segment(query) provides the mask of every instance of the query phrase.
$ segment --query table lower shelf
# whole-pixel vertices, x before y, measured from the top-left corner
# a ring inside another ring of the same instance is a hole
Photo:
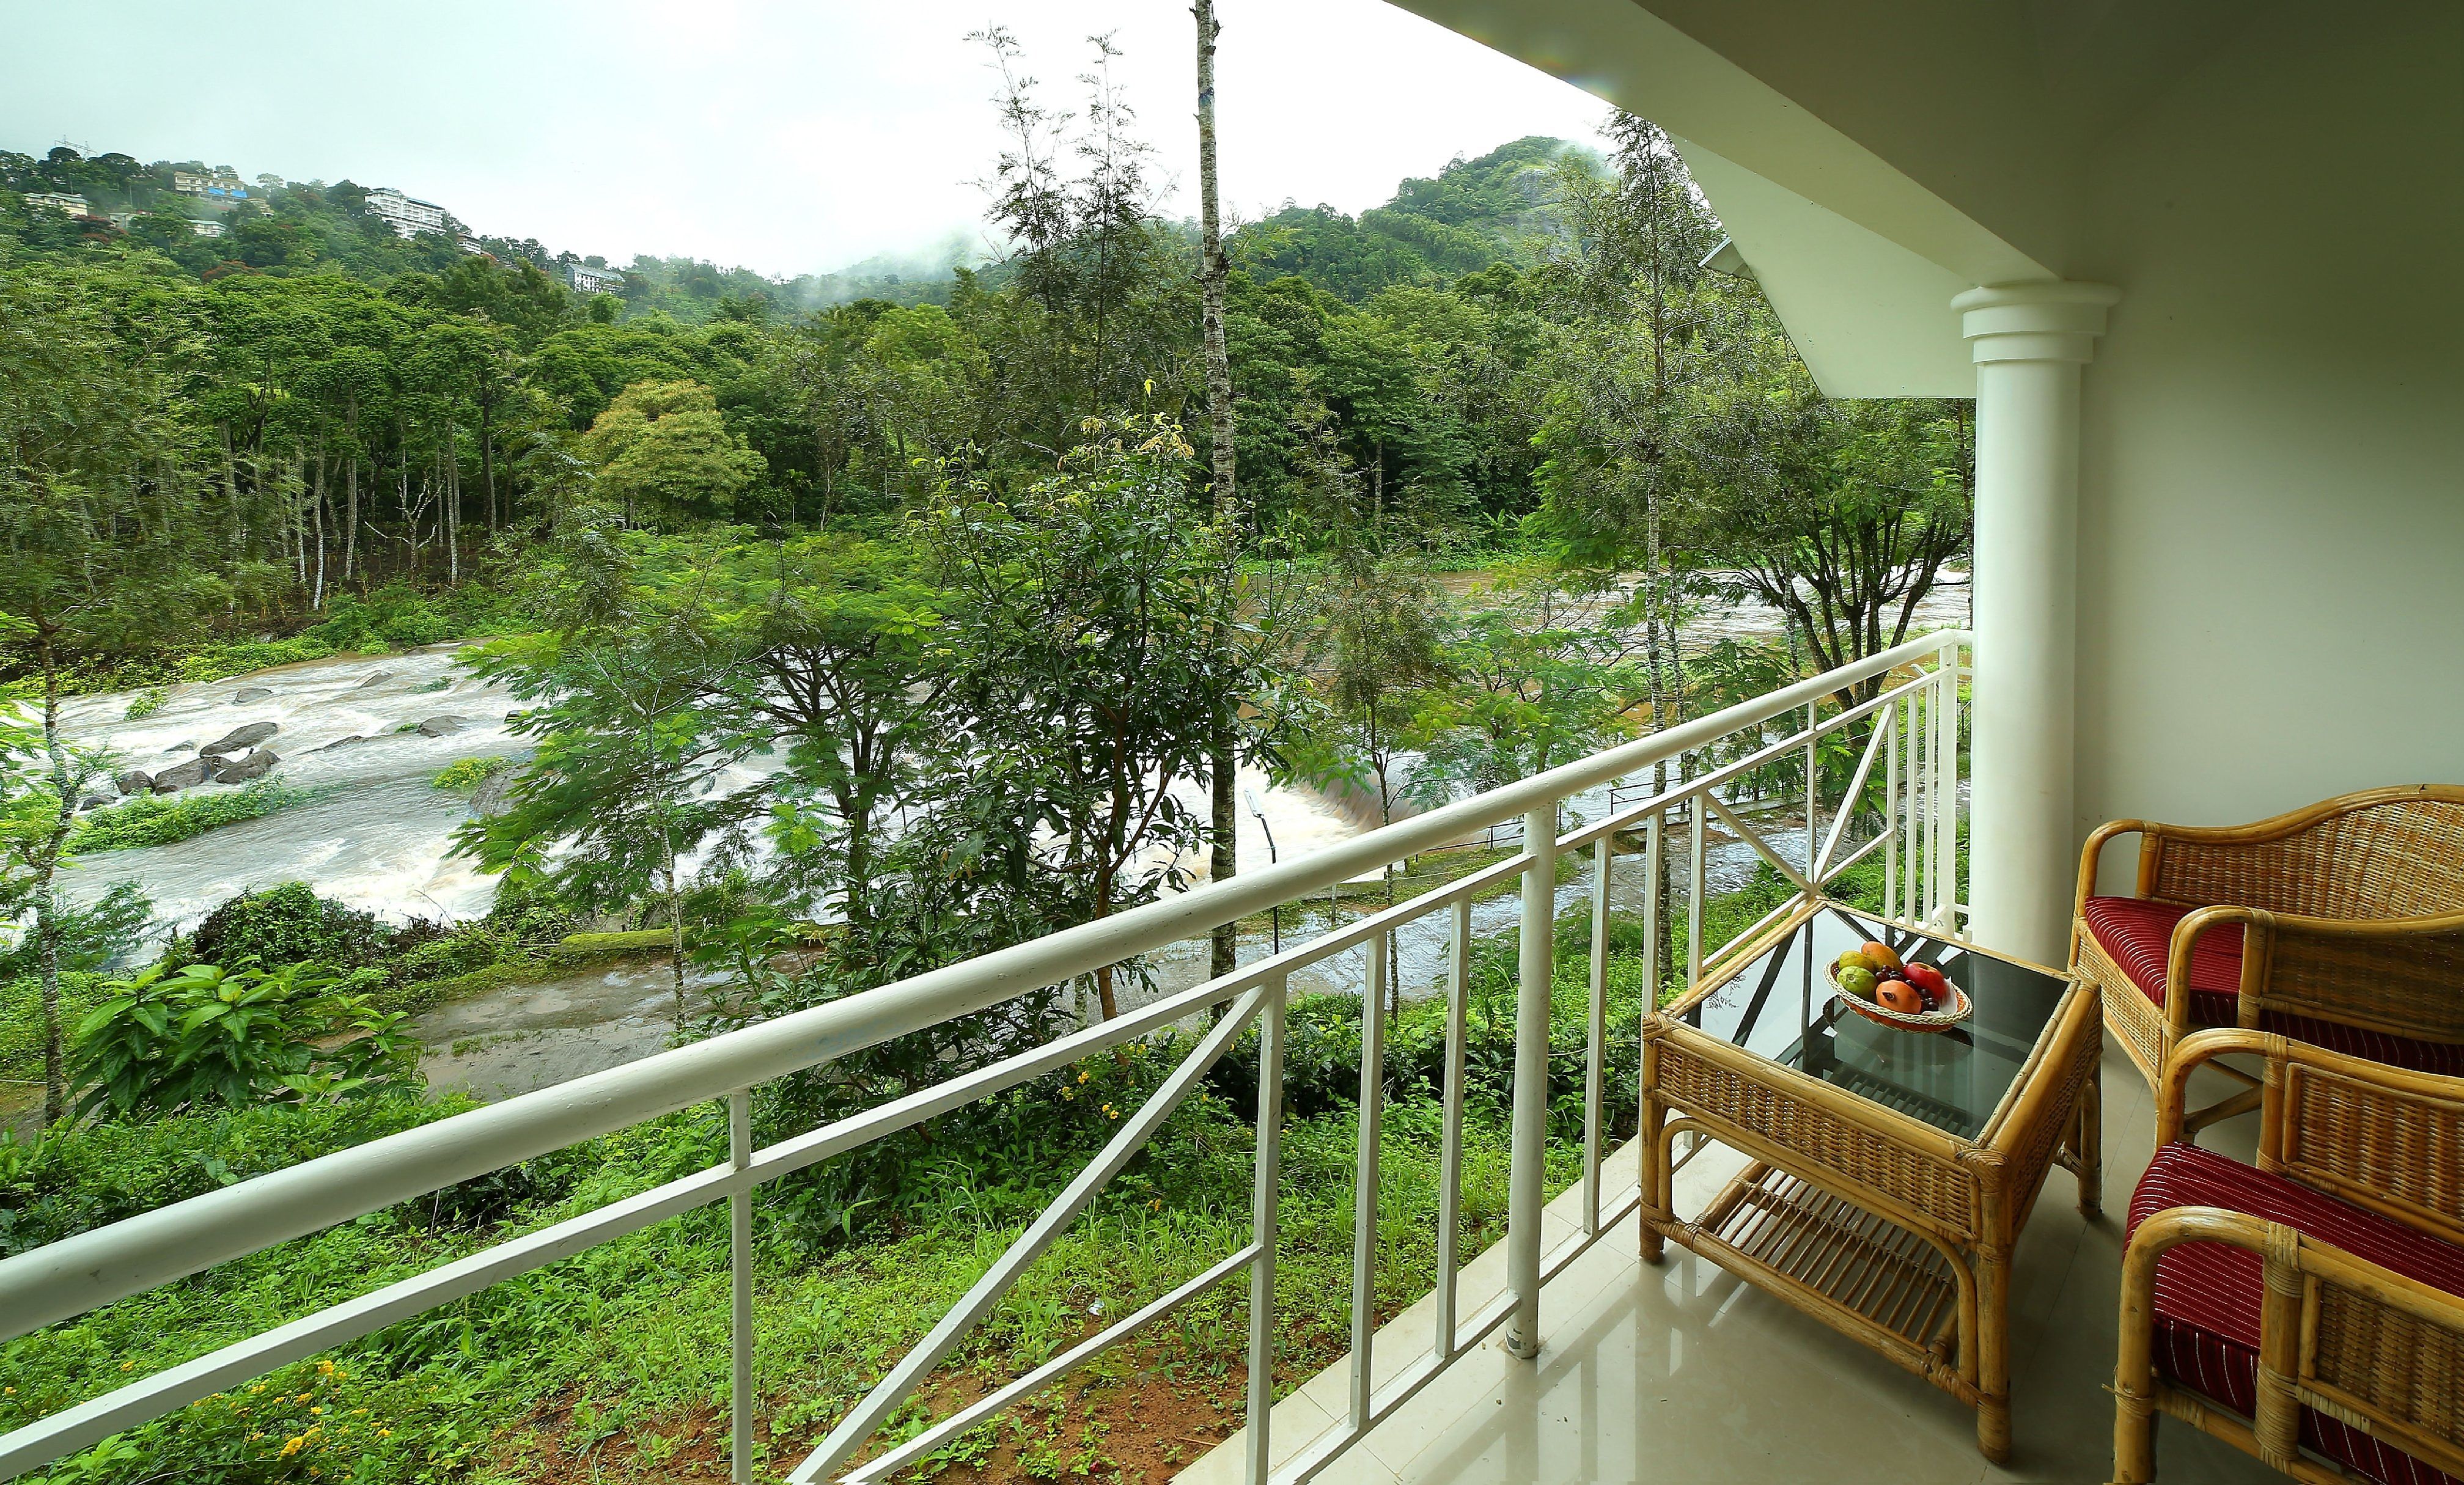
[[[1950,1264],[1934,1246],[1904,1229],[1784,1171],[1758,1163],[1748,1167],[1691,1226],[1689,1245],[1702,1252],[1705,1240],[1724,1252],[1708,1254],[1726,1266],[1754,1270],[1806,1308],[1805,1300],[1855,1317],[1909,1351],[1902,1360],[1930,1373],[1947,1365],[1955,1349],[1960,1290]]]

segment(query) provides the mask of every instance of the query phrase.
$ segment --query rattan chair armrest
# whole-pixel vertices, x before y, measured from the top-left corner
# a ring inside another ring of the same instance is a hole
[[[2082,849],[2075,906],[2075,918],[2083,914],[2087,901],[2095,892],[2102,850],[2109,841],[2123,835],[2141,834],[2163,828],[2134,819],[2120,819],[2106,822],[2092,832]]]
[[[2262,927],[2268,915],[2254,909],[2227,905],[2212,905],[2196,909],[2176,923],[2169,941],[2166,978],[2165,1013],[2176,1039],[2189,1035],[2192,1010],[2191,965],[2196,942],[2202,934],[2218,928],[2239,926],[2247,937],[2254,924]]]
[[[2404,1097],[2439,1100],[2464,1105],[2464,1079],[2402,1068],[2336,1051],[2277,1034],[2238,1027],[2206,1029],[2174,1043],[2156,1092],[2156,1143],[2159,1147],[2178,1140],[2186,1108],[2187,1083],[2195,1067],[2218,1057],[2238,1054],[2254,1056],[2277,1066],[2296,1064],[2310,1066]]]
[[[2278,935],[2349,939],[2394,939],[2436,937],[2464,933],[2464,910],[2408,917],[2349,919],[2321,917],[2250,909],[2237,910]]]

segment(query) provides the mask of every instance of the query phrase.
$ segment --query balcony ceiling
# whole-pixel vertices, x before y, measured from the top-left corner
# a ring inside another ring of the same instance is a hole
[[[1801,0],[1400,0],[1402,7],[1576,84],[1669,130],[1825,389],[1844,396],[1969,395],[1974,378],[1947,299],[1968,286],[2066,276],[2071,272],[2096,145],[2170,90],[2207,56],[2276,7],[2214,1],[1914,0],[1851,7]]]

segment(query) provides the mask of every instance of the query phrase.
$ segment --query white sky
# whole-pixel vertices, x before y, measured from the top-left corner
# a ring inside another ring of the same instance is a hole
[[[692,255],[777,274],[822,271],[980,230],[983,179],[999,147],[985,53],[962,37],[997,19],[1020,37],[1048,106],[1077,108],[1089,34],[1110,30],[1128,55],[1119,70],[1163,177],[1180,186],[1166,209],[1195,215],[1192,20],[1182,0],[439,0],[384,9],[355,0],[0,0],[0,146],[38,155],[63,139],[82,149],[233,164],[243,173],[390,186],[440,203],[479,229],[624,262],[636,252]],[[1607,108],[1591,96],[1376,0],[1221,0],[1219,104],[1225,208],[1250,218],[1290,200],[1355,211],[1386,200],[1398,181],[1529,133],[1591,140]]]

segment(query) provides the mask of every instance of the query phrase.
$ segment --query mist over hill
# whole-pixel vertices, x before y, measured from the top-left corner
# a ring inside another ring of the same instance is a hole
[[[795,314],[865,299],[902,305],[949,302],[958,270],[984,271],[989,284],[1002,281],[1001,244],[980,229],[957,229],[921,248],[881,253],[831,272],[781,276],[686,256],[638,255],[624,263],[526,238],[475,234],[448,209],[440,227],[402,236],[370,206],[371,188],[349,180],[333,183],[231,174],[210,196],[181,189],[211,168],[197,161],[142,163],[119,152],[86,156],[61,145],[42,157],[0,151],[0,261],[125,244],[158,251],[202,277],[337,272],[381,286],[406,274],[438,273],[479,251],[570,283],[576,268],[620,270],[623,317],[663,313],[685,324],[707,323],[731,302]],[[1437,283],[1502,262],[1526,267],[1563,235],[1562,170],[1603,171],[1595,152],[1562,140],[1530,136],[1399,185],[1392,199],[1354,217],[1330,207],[1290,204],[1233,230],[1228,247],[1236,266],[1262,280],[1296,274],[1340,299],[1356,302],[1396,284]],[[83,200],[84,212],[28,201],[48,192]],[[1174,224],[1195,254],[1195,223]]]

